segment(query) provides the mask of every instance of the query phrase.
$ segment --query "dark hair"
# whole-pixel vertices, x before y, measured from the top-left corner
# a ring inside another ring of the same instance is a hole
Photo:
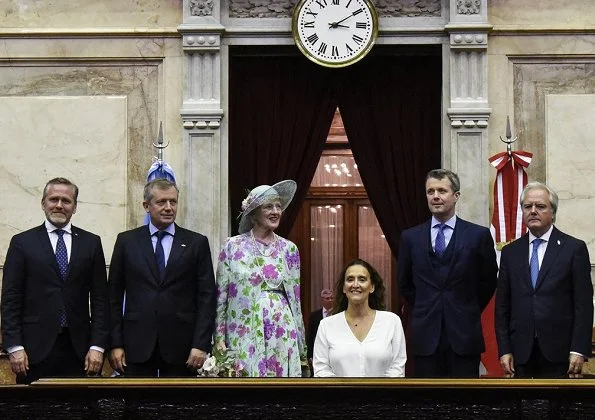
[[[43,191],[42,202],[44,201],[48,193],[48,188],[49,190],[50,185],[64,185],[72,187],[73,191],[74,198],[74,202],[76,205],[78,196],[79,190],[76,184],[65,178],[61,177],[57,177],[48,181],[45,186]]]
[[[459,178],[457,174],[449,170],[445,169],[434,169],[429,171],[426,177],[426,182],[430,178],[441,180],[447,178],[450,182],[452,188],[454,193],[460,191],[460,182]]]
[[[355,259],[346,265],[339,276],[336,282],[334,303],[332,313],[336,314],[347,309],[348,303],[347,299],[343,291],[344,282],[347,269],[352,266],[360,265],[367,269],[370,275],[371,281],[374,287],[374,292],[369,295],[368,302],[371,309],[384,310],[385,306],[384,300],[385,296],[385,288],[383,280],[374,267],[366,261],[362,259]]]
[[[153,189],[163,190],[167,190],[174,187],[179,194],[179,190],[176,183],[170,181],[164,178],[157,178],[150,181],[145,185],[144,190],[143,198],[145,202],[150,202],[153,197]]]

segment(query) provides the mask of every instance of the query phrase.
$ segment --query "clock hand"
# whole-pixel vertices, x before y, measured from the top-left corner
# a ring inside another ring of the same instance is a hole
[[[349,18],[353,16],[353,14],[351,14],[336,22],[329,23],[330,28],[336,28],[344,25],[338,25]]]
[[[349,26],[336,23],[329,23],[329,28],[335,28],[340,27],[345,28],[349,28]]]

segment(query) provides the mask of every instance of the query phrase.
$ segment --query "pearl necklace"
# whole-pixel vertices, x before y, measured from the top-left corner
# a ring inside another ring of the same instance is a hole
[[[254,235],[253,230],[251,230],[251,237],[254,248],[258,251],[258,253],[265,257],[269,257],[273,254],[275,250],[275,247],[278,237],[273,231],[274,240],[269,244],[270,248],[270,251],[267,255],[266,251],[266,247],[264,252],[258,244]]]

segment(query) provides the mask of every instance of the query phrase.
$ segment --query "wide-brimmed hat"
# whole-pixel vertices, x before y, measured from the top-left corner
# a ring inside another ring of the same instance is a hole
[[[242,202],[242,210],[239,217],[241,217],[238,230],[240,234],[247,232],[253,227],[253,223],[250,214],[254,210],[271,198],[278,197],[283,211],[286,209],[291,202],[297,189],[297,185],[295,181],[291,180],[284,180],[272,185],[261,185],[252,189],[246,198]]]

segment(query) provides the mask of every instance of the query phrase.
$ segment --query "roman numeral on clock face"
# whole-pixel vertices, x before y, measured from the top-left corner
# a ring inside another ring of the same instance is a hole
[[[368,23],[366,22],[356,22],[356,28],[359,29],[367,29],[368,27]]]
[[[363,38],[359,36],[354,34],[352,37],[352,38],[357,44],[361,44],[363,40]]]
[[[332,55],[334,57],[338,57],[339,55],[338,47],[333,45],[332,48],[331,56]]]
[[[310,42],[313,46],[316,43],[319,38],[317,34],[315,33],[314,33],[307,38],[308,42]]]
[[[325,54],[327,46],[327,44],[323,42],[321,42],[321,44],[318,49],[318,53],[323,54]]]

